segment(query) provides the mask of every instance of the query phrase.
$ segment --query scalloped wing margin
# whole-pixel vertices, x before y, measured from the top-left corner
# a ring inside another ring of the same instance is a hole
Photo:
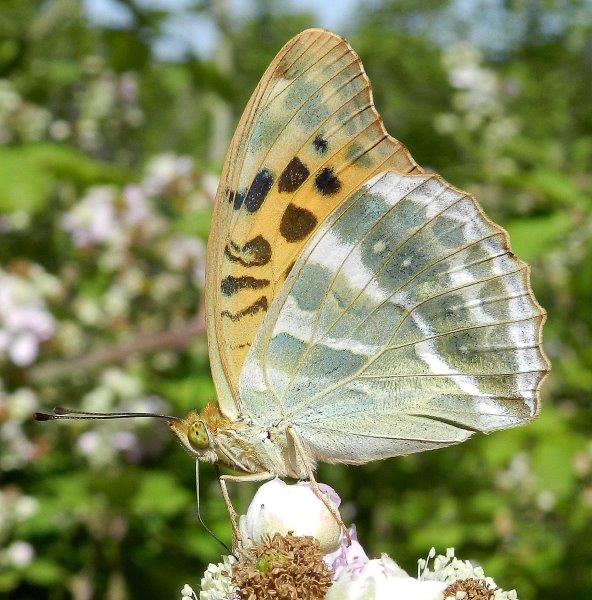
[[[522,424],[537,415],[539,387],[550,366],[540,345],[545,313],[532,295],[528,266],[512,254],[506,232],[486,217],[473,197],[454,189],[436,175],[402,175],[388,171],[364,185],[324,222],[308,243],[271,308],[247,358],[240,382],[241,398],[251,416],[265,426],[291,423],[319,461],[358,463],[455,444],[480,431],[485,433]]]

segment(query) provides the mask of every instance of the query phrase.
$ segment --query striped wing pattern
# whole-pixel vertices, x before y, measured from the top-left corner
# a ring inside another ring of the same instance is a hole
[[[540,345],[545,314],[531,292],[528,266],[512,254],[506,233],[487,218],[472,197],[453,188],[436,175],[385,173],[366,183],[326,219],[307,244],[266,317],[247,358],[240,380],[241,399],[252,418],[266,426],[291,423],[317,459],[329,462],[357,463],[450,445],[464,440],[476,432],[488,432],[521,424],[538,414],[538,388],[549,366]]]
[[[373,104],[370,84],[358,57],[344,39],[325,31],[313,28],[302,33],[287,43],[271,64],[249,101],[230,146],[221,179],[208,248],[206,303],[211,362],[221,410],[229,417],[237,417],[238,381],[246,355],[267,312],[304,245],[330,212],[369,178],[387,169],[407,174],[421,171],[401,144],[387,134]]]

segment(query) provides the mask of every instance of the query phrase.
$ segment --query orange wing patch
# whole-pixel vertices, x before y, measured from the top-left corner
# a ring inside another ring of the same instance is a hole
[[[213,228],[208,247],[207,314],[212,366],[222,412],[231,415],[240,412],[237,389],[239,376],[248,350],[269,308],[306,241],[324,219],[360,185],[376,174],[388,169],[404,173],[421,171],[402,144],[387,134],[373,103],[370,84],[358,57],[345,40],[326,31],[311,28],[287,43],[273,61],[250,99],[231,143],[217,196]]]

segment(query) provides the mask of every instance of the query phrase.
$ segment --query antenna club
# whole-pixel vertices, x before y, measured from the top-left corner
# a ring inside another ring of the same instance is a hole
[[[33,415],[33,419],[36,421],[46,421],[55,419],[54,415],[49,414],[40,412],[35,412]]]

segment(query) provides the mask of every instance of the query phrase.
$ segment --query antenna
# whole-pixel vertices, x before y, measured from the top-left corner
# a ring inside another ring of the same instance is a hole
[[[169,421],[183,421],[179,417],[143,412],[115,412],[111,413],[97,412],[90,412],[82,411],[60,407],[53,408],[53,413],[46,413],[38,412],[34,413],[33,418],[37,421],[43,421],[69,419],[83,420],[98,419],[112,419],[135,418],[139,417],[160,418]]]
[[[183,420],[178,417],[152,413],[138,412],[115,412],[111,413],[82,411],[61,407],[55,407],[52,413],[35,412],[33,418],[37,421],[48,421],[69,419],[82,420],[98,419],[99,420],[143,417],[164,419],[170,422],[175,421],[179,422]],[[200,505],[199,484],[199,461],[196,459],[196,504],[198,520],[207,532],[218,542],[222,545],[230,555],[231,549],[205,524],[201,515]]]

